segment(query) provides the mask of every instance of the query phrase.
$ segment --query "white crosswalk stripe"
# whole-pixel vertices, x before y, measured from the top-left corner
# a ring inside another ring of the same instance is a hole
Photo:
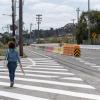
[[[16,99],[21,100],[61,100],[59,98],[53,99],[53,95],[54,97],[55,98],[55,94],[56,96],[58,95],[62,97],[62,100],[63,100],[67,100],[66,99],[68,95],[69,98],[73,98],[73,100],[81,100],[79,99],[88,100],[100,100],[100,96],[99,94],[95,94],[95,89],[94,87],[84,83],[84,82],[81,78],[77,77],[74,73],[70,72],[69,70],[62,66],[52,59],[48,58],[25,58],[27,59],[22,59],[22,63],[25,73],[26,73],[24,77],[19,68],[17,68],[15,82],[15,88],[12,89],[8,88],[1,88],[4,87],[8,87],[9,85],[9,81],[8,72],[7,68],[3,66],[3,62],[0,62],[0,83],[0,97],[4,97],[9,98],[12,100]],[[63,96],[66,97],[66,98],[63,98]],[[68,99],[70,100],[72,99]]]
[[[37,97],[25,95],[20,94],[16,93],[9,92],[1,91],[0,91],[0,96],[10,97],[11,98],[21,100],[50,100],[48,99],[44,99]],[[12,95],[14,96],[11,96]],[[23,99],[23,97],[24,97],[24,98]],[[3,99],[2,98],[2,100],[3,100]]]
[[[100,66],[94,63],[89,62],[80,58],[74,58],[77,60],[82,63],[83,63],[88,66],[95,69],[96,70],[100,70]]]

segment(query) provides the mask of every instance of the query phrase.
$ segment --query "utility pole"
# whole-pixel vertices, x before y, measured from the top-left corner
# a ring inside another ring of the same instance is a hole
[[[88,0],[88,10],[90,13],[90,0]]]
[[[88,37],[89,43],[91,43],[90,38],[91,31],[90,28],[90,0],[88,0]]]
[[[31,33],[33,24],[31,22],[30,27],[30,44],[31,42]]]
[[[14,0],[14,10],[15,20],[16,22],[16,2],[18,1]]]
[[[80,9],[78,8],[76,9],[77,13],[77,23],[79,23],[79,15]]]
[[[15,9],[14,5],[15,7],[14,2],[16,1],[12,0],[12,27],[13,33],[12,31],[12,36],[15,37],[15,12],[14,7]]]
[[[22,0],[19,0],[19,48],[20,56],[23,56],[23,4]]]
[[[73,23],[74,26],[75,23],[75,19],[72,19]]]
[[[37,16],[36,19],[38,26],[38,41],[39,43],[40,33],[40,25],[42,20],[41,16],[43,15],[40,14],[35,15]]]
[[[74,39],[75,35],[74,37],[75,33],[74,34],[75,26],[75,19],[72,19],[73,23],[73,43],[75,43],[75,37]]]
[[[31,34],[33,24],[31,22],[30,27],[30,32]]]

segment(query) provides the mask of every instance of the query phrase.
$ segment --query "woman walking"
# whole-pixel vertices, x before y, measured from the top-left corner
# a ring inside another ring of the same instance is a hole
[[[14,83],[15,73],[17,66],[17,60],[19,62],[21,69],[22,67],[19,55],[18,54],[18,53],[15,48],[15,44],[12,40],[10,43],[9,41],[8,47],[9,47],[6,54],[6,58],[8,62],[7,63],[7,67],[9,72],[10,82],[10,87],[13,87]]]

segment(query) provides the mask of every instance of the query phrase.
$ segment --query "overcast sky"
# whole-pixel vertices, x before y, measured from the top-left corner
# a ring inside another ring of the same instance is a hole
[[[29,28],[30,23],[33,23],[33,29],[36,29],[37,28],[36,19],[36,14],[42,14],[42,18],[41,29],[50,29],[51,27],[56,28],[61,27],[68,23],[69,23],[73,22],[70,20],[75,19],[77,19],[76,8],[80,7],[81,12],[87,10],[87,4],[88,0],[24,0],[24,19],[25,25],[24,25],[26,29],[30,29]],[[11,24],[11,17],[9,16],[5,16],[1,14],[6,14],[10,15],[11,13],[11,0],[1,0],[0,3],[0,32],[4,31],[2,29],[3,26],[4,28],[7,24]],[[100,10],[100,0],[90,0],[91,2],[91,9]],[[17,2],[17,7],[18,7],[18,3]],[[18,8],[17,9],[18,12]],[[6,32],[6,29],[5,30]]]

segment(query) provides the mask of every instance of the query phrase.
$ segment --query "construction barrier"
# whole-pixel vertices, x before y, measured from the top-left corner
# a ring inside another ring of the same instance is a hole
[[[55,46],[52,52],[54,53],[58,53],[58,48],[56,47]]]
[[[50,52],[52,52],[54,48],[52,47],[47,47],[46,46],[45,51]]]
[[[81,53],[80,48],[80,46],[79,45],[67,44],[65,46],[64,44],[63,50],[63,54],[68,56],[72,56],[79,57],[81,55],[80,51]]]
[[[63,47],[55,47],[54,46],[53,53],[62,54],[63,54]]]
[[[59,47],[58,49],[58,53],[61,54],[63,54],[63,47]]]
[[[80,46],[76,44],[64,44],[64,46],[60,47],[40,47],[43,48],[45,51],[50,52],[57,53],[58,54],[62,54],[67,56],[71,56],[80,57],[81,53]]]
[[[80,55],[81,50],[80,52],[80,46],[76,45],[78,46],[75,46],[74,53],[75,58],[76,57],[80,57],[81,53]]]

